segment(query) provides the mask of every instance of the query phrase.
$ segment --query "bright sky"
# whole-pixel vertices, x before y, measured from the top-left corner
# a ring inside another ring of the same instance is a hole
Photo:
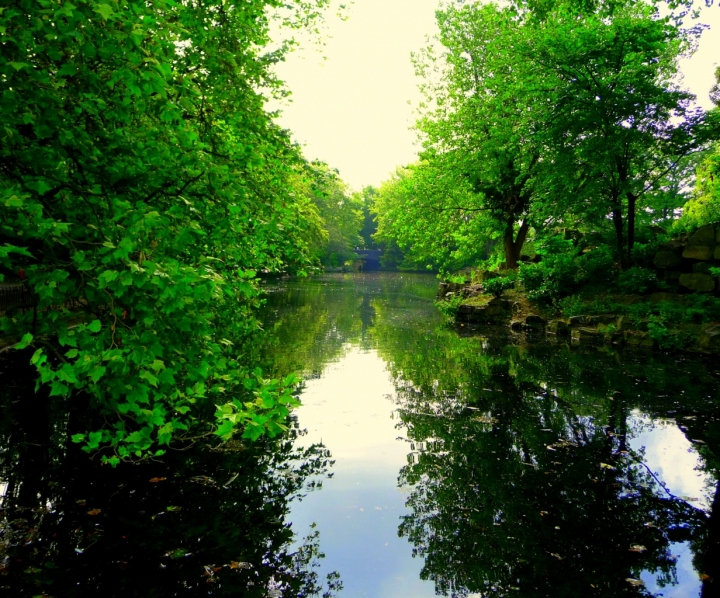
[[[354,0],[347,22],[328,15],[328,43],[319,51],[311,45],[290,55],[286,63],[279,65],[278,73],[292,92],[291,102],[283,107],[279,123],[293,131],[295,140],[303,145],[306,158],[323,160],[340,171],[341,178],[354,190],[369,185],[378,185],[389,177],[396,167],[415,161],[417,149],[415,133],[409,130],[415,119],[414,111],[420,97],[409,54],[424,47],[426,36],[435,34],[434,12],[439,0]],[[697,95],[700,106],[709,108],[708,92],[714,81],[713,75],[716,64],[720,63],[720,7],[716,5],[702,10],[700,20],[713,28],[703,34],[698,52],[682,65],[686,86]]]

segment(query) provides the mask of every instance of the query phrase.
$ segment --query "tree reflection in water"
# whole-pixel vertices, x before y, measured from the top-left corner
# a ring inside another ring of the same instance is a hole
[[[459,337],[452,332],[435,331],[440,338],[425,351],[395,352],[392,342],[385,344],[385,354],[395,375],[402,422],[414,449],[400,474],[399,483],[411,487],[407,514],[400,526],[400,534],[412,541],[414,554],[424,559],[423,578],[434,581],[439,595],[602,596],[647,595],[640,579],[641,571],[652,572],[661,587],[676,583],[675,560],[670,548],[674,542],[689,541],[695,554],[694,564],[704,580],[703,596],[715,595],[719,558],[717,547],[718,498],[716,489],[710,516],[663,488],[643,463],[643,454],[630,448],[628,441],[635,433],[629,413],[635,408],[654,415],[693,413],[692,439],[707,438],[702,450],[709,472],[717,478],[717,382],[702,363],[665,360],[648,355],[620,357],[598,351],[545,345],[511,346],[505,338]]]
[[[0,585],[14,596],[127,596],[226,595],[264,598],[268,596],[299,597],[318,595],[324,590],[313,567],[320,555],[317,534],[313,532],[291,552],[294,534],[286,520],[290,501],[299,498],[316,484],[331,464],[328,451],[318,445],[302,451],[295,450],[291,439],[259,442],[247,447],[236,442],[218,450],[199,444],[186,451],[172,451],[161,461],[133,465],[124,464],[113,470],[89,459],[67,440],[73,427],[82,425],[82,405],[74,404],[72,421],[65,421],[64,407],[28,390],[27,383],[34,375],[24,363],[5,354],[0,361],[4,383],[0,389],[0,406],[4,413],[0,430],[0,489],[4,489],[0,513]],[[342,586],[336,573],[328,578],[326,597]]]

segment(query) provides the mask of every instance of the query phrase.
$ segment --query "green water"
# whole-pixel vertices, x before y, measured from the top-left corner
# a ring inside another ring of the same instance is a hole
[[[162,461],[107,470],[67,447],[77,417],[26,391],[32,371],[0,358],[0,396],[5,410],[0,427],[1,486],[0,586],[16,596],[172,596],[176,595],[309,596],[328,591],[342,597],[507,596],[716,596],[720,591],[720,501],[717,490],[720,443],[720,365],[713,359],[551,343],[502,331],[455,329],[446,325],[432,304],[437,285],[433,276],[410,274],[330,275],[266,285],[267,302],[262,315],[264,333],[243,350],[266,371],[281,374],[299,370],[305,377],[293,433],[283,440],[214,448],[200,442]]]

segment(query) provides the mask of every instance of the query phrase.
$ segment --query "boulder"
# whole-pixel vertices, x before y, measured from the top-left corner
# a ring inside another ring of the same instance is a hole
[[[693,264],[692,269],[692,273],[710,274],[710,270],[711,264],[707,262],[700,262]]]
[[[526,316],[525,323],[525,327],[532,329],[540,329],[544,328],[547,323],[545,319],[540,316],[533,314]]]
[[[586,327],[602,325],[616,324],[617,316],[612,314],[602,314],[600,315],[583,315],[571,317],[569,323],[572,328],[582,327]]]
[[[680,276],[679,283],[681,286],[694,291],[701,292],[712,292],[715,288],[715,281],[713,277],[708,274],[694,273],[690,274],[686,273]]]
[[[687,244],[689,246],[699,246],[714,245],[716,241],[716,233],[714,225],[706,225],[697,229],[689,238]]]
[[[455,294],[462,291],[464,287],[464,283],[441,282],[439,286],[437,297],[441,299],[452,293]]]
[[[662,249],[656,253],[654,260],[654,266],[659,269],[670,269],[680,267],[682,260],[680,253],[676,251],[666,249]]]
[[[635,323],[633,319],[629,316],[624,315],[617,318],[616,327],[618,331],[623,332],[621,331],[634,330],[635,328]]]
[[[713,323],[706,326],[701,329],[698,339],[698,346],[701,350],[711,352],[716,352],[720,351],[720,324]]]
[[[662,279],[670,283],[676,284],[679,278],[683,271],[673,270],[665,270],[662,274]]]
[[[495,298],[484,305],[461,304],[458,308],[456,319],[463,322],[476,323],[488,322],[506,318],[510,312],[510,306],[509,302],[499,298]]]
[[[585,343],[593,343],[602,342],[604,339],[604,333],[596,328],[590,327],[580,327],[572,330],[572,339],[574,342]]]
[[[637,295],[631,295],[627,294],[625,295],[616,295],[611,297],[615,302],[624,305],[631,305],[643,302],[643,298]]]
[[[478,284],[473,284],[465,287],[461,292],[462,296],[467,298],[476,296],[483,293],[483,289],[482,285]]]
[[[576,316],[569,317],[569,324],[571,328],[578,328],[586,325],[587,319],[591,316],[581,315]]]
[[[714,245],[687,245],[682,253],[682,257],[684,258],[707,261],[713,259],[714,253]]]
[[[559,336],[569,336],[571,331],[569,323],[565,320],[560,319],[556,319],[548,322],[546,328],[546,332],[549,334],[553,334]]]
[[[650,338],[647,332],[639,331],[633,331],[629,330],[624,333],[625,342],[629,345],[634,346],[647,347],[652,348],[655,344],[654,340]]]

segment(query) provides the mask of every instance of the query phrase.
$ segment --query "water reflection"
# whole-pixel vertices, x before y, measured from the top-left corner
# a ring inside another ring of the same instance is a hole
[[[161,461],[119,466],[115,471],[92,460],[67,442],[74,418],[83,418],[81,404],[67,421],[65,405],[56,405],[27,387],[33,376],[20,357],[5,354],[0,361],[0,405],[3,415],[0,431],[2,494],[0,498],[0,586],[12,596],[126,596],[225,595],[255,597],[294,597],[320,595],[324,589],[340,589],[336,574],[321,580],[315,566],[320,555],[317,532],[309,528],[306,540],[297,542],[286,520],[290,503],[306,494],[330,467],[329,454],[323,447],[294,448],[292,437],[245,446],[236,442],[219,448],[198,444],[185,451],[174,451]]]
[[[85,425],[83,405],[75,403],[69,420],[66,406],[26,390],[33,373],[0,359],[0,409],[0,489],[4,488],[0,528],[0,584],[17,596],[170,595],[309,596],[320,593],[325,574],[339,569],[345,584],[344,597],[447,596],[717,596],[720,592],[720,540],[718,367],[713,360],[567,346],[475,330],[459,332],[444,325],[432,304],[436,286],[432,275],[333,275],[269,286],[263,335],[243,348],[248,358],[275,375],[302,370],[306,377],[298,419],[308,435],[219,451],[201,444],[159,462],[108,470],[73,451],[67,436]],[[300,540],[314,521],[322,536],[326,565],[315,567],[320,550],[316,536]],[[324,481],[322,490],[298,499]]]
[[[438,594],[452,596],[618,596],[622,595],[707,596],[718,594],[718,448],[718,374],[712,361],[701,357],[692,359],[549,344],[476,331],[459,333],[442,325],[431,304],[434,281],[406,275],[402,281],[386,276],[332,278],[295,284],[268,304],[275,336],[274,356],[287,365],[291,354],[318,375],[329,360],[336,384],[308,385],[308,399],[319,389],[326,393],[315,408],[324,410],[323,437],[331,451],[355,437],[331,439],[325,431],[360,424],[337,407],[349,393],[359,405],[373,392],[358,393],[358,378],[351,376],[353,347],[376,351],[386,364],[394,389],[398,433],[407,454],[397,479],[407,494],[398,532],[420,564],[418,573]],[[392,436],[379,428],[367,443],[367,468],[377,467],[377,480],[385,474],[370,446]],[[323,501],[334,481],[316,499],[315,516],[321,519],[339,506]],[[343,575],[353,577],[353,559],[343,560]],[[346,596],[370,595],[348,585]],[[353,529],[338,518],[332,524],[349,533]],[[305,345],[305,327],[312,329],[313,342]],[[352,454],[360,458],[365,450],[359,443]],[[412,595],[430,595],[421,584]],[[304,320],[292,319],[301,305]],[[367,382],[381,375],[368,369]],[[351,545],[358,537],[351,534],[345,540]]]

